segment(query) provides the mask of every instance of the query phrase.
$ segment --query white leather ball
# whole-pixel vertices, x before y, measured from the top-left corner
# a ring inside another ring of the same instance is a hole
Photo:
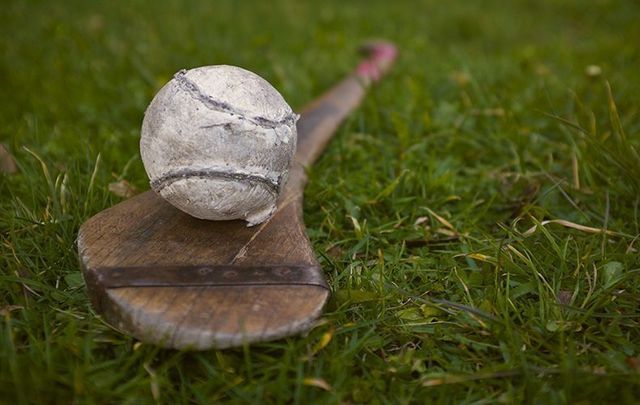
[[[268,82],[257,75],[239,67],[222,65],[202,67],[179,71],[158,93],[147,108],[143,122],[140,144],[141,156],[153,190],[174,206],[197,218],[213,220],[245,219],[250,226],[266,221],[275,210],[277,199],[286,181],[288,171],[292,163],[296,147],[296,122],[298,118],[283,98]]]

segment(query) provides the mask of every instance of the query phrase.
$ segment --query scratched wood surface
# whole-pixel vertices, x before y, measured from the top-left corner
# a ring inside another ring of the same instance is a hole
[[[150,191],[127,200],[92,217],[81,227],[78,237],[79,255],[90,297],[95,308],[113,326],[144,341],[171,348],[204,350],[210,348],[223,348],[284,337],[307,330],[320,315],[329,295],[328,289],[315,285],[159,286],[109,288],[96,275],[97,269],[147,267],[151,273],[156,268],[176,265],[211,266],[221,265],[242,270],[249,266],[290,266],[298,268],[319,267],[306,234],[302,214],[303,191],[306,180],[304,169],[318,157],[344,118],[358,105],[364,94],[362,79],[352,74],[306,108],[298,125],[298,145],[296,160],[276,212],[270,220],[254,228],[247,228],[244,221],[207,221],[194,218],[176,209]]]

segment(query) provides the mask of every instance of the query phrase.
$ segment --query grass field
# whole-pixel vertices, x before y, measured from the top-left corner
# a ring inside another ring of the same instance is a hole
[[[640,399],[640,218],[640,23],[639,1],[373,1],[273,2],[6,0],[0,13],[0,137],[20,166],[17,174],[0,176],[0,403],[184,403],[188,402],[369,403],[632,403]],[[375,36],[396,41],[402,53],[395,69],[345,125],[311,173],[304,210],[308,232],[334,292],[324,317],[308,335],[232,350],[193,353],[164,350],[140,343],[111,329],[91,309],[79,270],[75,242],[78,226],[90,216],[122,200],[108,186],[124,180],[141,192],[149,187],[138,152],[139,129],[144,110],[156,91],[180,68],[211,64],[238,64],[267,78],[293,106],[301,107],[353,68],[358,44]]]

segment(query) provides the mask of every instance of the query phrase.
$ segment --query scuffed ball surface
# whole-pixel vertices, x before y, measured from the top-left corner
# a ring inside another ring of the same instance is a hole
[[[275,210],[277,199],[284,185],[296,148],[296,116],[283,98],[268,82],[257,75],[239,67],[221,65],[201,67],[178,72],[157,94],[148,107],[143,121],[140,145],[142,160],[153,190],[174,206],[197,218],[213,220],[245,219],[250,227],[268,219]]]

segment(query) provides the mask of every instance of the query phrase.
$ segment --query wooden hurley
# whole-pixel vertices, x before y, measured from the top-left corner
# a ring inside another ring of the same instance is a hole
[[[330,292],[305,231],[302,215],[303,191],[306,181],[304,168],[316,160],[346,116],[359,105],[369,84],[376,81],[391,67],[396,55],[395,47],[390,43],[376,42],[365,47],[367,56],[353,73],[305,108],[298,123],[298,145],[296,160],[275,213],[267,222],[249,229],[244,221],[209,221],[193,218],[170,205],[150,190],[99,213],[82,225],[77,240],[80,260],[86,284],[93,306],[113,326],[143,341],[169,348],[202,350],[212,348],[224,348],[280,338],[308,330],[320,315]]]

